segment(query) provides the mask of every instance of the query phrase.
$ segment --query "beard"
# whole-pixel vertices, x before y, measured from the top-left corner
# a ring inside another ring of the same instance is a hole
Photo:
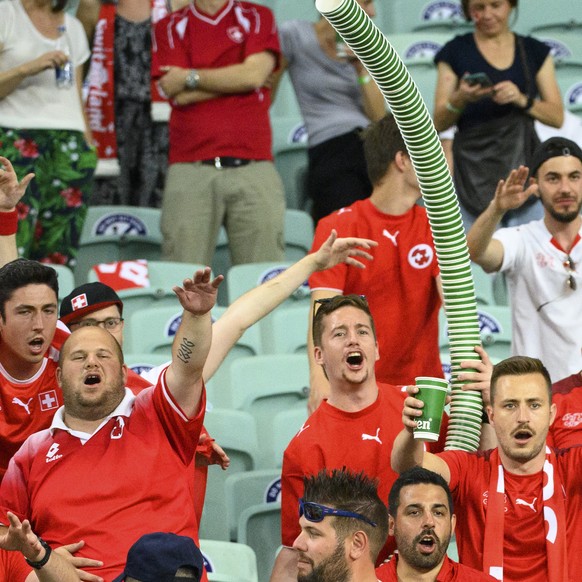
[[[396,527],[394,533],[399,555],[409,565],[421,571],[429,571],[436,567],[443,559],[447,551],[450,541],[450,533],[442,540],[437,536],[433,529],[428,529],[417,536],[410,542],[400,537]],[[435,550],[430,554],[423,554],[417,551],[417,546],[422,538],[427,535],[432,535],[435,541]]]
[[[337,544],[332,554],[326,558],[316,567],[313,566],[313,562],[311,562],[313,568],[311,572],[305,575],[298,575],[297,582],[347,582],[349,579],[349,570],[346,562],[344,546],[342,542]],[[305,556],[302,557],[305,559],[310,559]]]
[[[543,206],[550,216],[555,220],[561,223],[566,224],[570,223],[577,219],[582,209],[582,200],[578,205],[576,210],[564,213],[561,213],[555,210],[551,204],[547,204],[542,201]]]
[[[113,411],[125,396],[125,392],[122,371],[114,380],[104,387],[101,394],[96,398],[89,398],[83,394],[82,390],[77,390],[64,376],[62,379],[62,390],[66,414],[79,419],[91,421],[102,419]]]

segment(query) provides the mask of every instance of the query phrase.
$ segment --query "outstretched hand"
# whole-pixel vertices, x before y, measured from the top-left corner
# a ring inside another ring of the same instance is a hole
[[[368,239],[352,237],[346,238],[338,238],[336,230],[332,230],[328,238],[314,254],[317,262],[317,270],[319,271],[331,268],[342,262],[354,267],[362,269],[366,268],[365,264],[355,257],[359,257],[368,260],[373,260],[373,256],[362,249],[371,249],[379,244],[375,241]]]
[[[529,171],[526,166],[520,166],[517,170],[513,169],[505,180],[500,180],[495,193],[494,200],[499,210],[504,212],[518,208],[532,195],[537,195],[538,191],[538,184],[531,178],[526,189],[526,183]]]
[[[197,271],[191,279],[185,279],[183,282],[183,287],[176,286],[172,289],[177,296],[183,308],[194,315],[203,315],[209,312],[215,306],[218,287],[224,278],[221,274],[211,281],[211,270],[209,266],[205,268]]]
[[[74,555],[86,544],[82,539],[81,541],[56,548],[54,552],[66,559],[75,569],[79,579],[85,582],[103,582],[103,578],[94,574],[88,572],[83,568],[91,568],[104,566],[102,561]]]
[[[20,551],[27,559],[36,560],[43,549],[38,537],[32,530],[29,520],[22,521],[14,514],[7,511],[7,515],[9,522],[9,526],[4,535],[0,535],[0,548],[9,551]]]
[[[4,166],[0,168],[0,212],[9,212],[13,210],[24,194],[29,184],[35,175],[31,172],[19,182],[12,165],[7,158],[0,156],[0,163]]]

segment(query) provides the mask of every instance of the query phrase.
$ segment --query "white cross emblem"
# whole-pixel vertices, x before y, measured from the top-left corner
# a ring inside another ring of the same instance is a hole
[[[58,407],[58,401],[55,390],[51,390],[46,392],[39,394],[39,398],[40,402],[41,410],[44,411],[50,410]]]
[[[71,299],[71,303],[73,311],[74,311],[87,307],[88,303],[86,294],[84,293],[83,293]]]

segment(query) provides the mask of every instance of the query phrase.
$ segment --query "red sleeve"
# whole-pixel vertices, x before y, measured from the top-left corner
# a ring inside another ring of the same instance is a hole
[[[191,64],[182,40],[188,26],[188,21],[186,9],[169,15],[162,19],[153,26],[152,35],[152,56],[151,73],[153,79],[158,79],[164,74],[159,67],[168,66],[177,66],[185,68],[190,68]]]
[[[341,295],[343,293],[347,276],[348,264],[341,263],[332,268],[313,273],[308,281],[311,290],[320,289],[332,289],[338,291]],[[337,225],[328,220],[334,216],[334,214],[319,221],[315,231],[313,243],[310,253],[312,253],[319,249],[329,236],[334,227],[340,237],[348,236],[346,232],[341,232]]]
[[[206,405],[205,387],[203,388],[197,414],[192,418],[188,418],[176,402],[165,383],[166,369],[162,372],[153,393],[152,402],[164,431],[172,447],[186,466],[193,461],[203,424]],[[141,394],[146,396],[151,393],[147,390],[137,395],[136,404],[140,401]]]
[[[284,454],[282,467],[281,486],[281,511],[282,545],[288,547],[292,547],[294,541],[300,533],[299,520],[299,499],[303,494],[303,478],[306,473],[306,468],[300,459],[301,455],[295,450],[296,446],[289,445]]]
[[[253,9],[259,10],[259,16],[256,25],[252,27],[245,46],[245,57],[265,51],[271,52],[278,58],[280,54],[280,48],[278,35],[275,21],[271,10],[264,7],[255,6]]]
[[[36,449],[31,443],[40,440],[37,436],[43,433],[38,433],[28,438],[10,461],[6,472],[0,486],[0,524],[8,525],[8,520],[5,513],[9,511],[17,515],[21,521],[30,518],[31,512],[30,501],[27,488],[29,462],[34,458]]]
[[[0,550],[0,576],[2,576],[0,579],[9,582],[24,582],[32,570],[25,561],[23,555],[17,551],[10,551]]]

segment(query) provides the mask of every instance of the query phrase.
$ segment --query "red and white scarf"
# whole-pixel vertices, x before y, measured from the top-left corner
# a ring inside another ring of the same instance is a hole
[[[99,159],[115,159],[117,155],[117,146],[115,132],[114,94],[114,39],[116,4],[102,4],[95,32],[91,59],[88,76],[88,92],[85,106],[89,123],[97,149]],[[153,25],[168,14],[166,0],[151,0],[151,19]],[[151,92],[152,102],[167,101],[159,92],[156,83],[151,83]]]
[[[563,582],[568,579],[568,570],[566,546],[566,518],[563,488],[557,468],[556,457],[552,450],[546,446],[546,457],[543,468],[544,477],[543,496],[543,508],[545,524],[545,531],[548,577],[548,582]],[[499,580],[503,580],[503,562],[505,483],[503,466],[499,458],[498,449],[493,449],[490,459],[491,468],[484,540],[483,571]]]

